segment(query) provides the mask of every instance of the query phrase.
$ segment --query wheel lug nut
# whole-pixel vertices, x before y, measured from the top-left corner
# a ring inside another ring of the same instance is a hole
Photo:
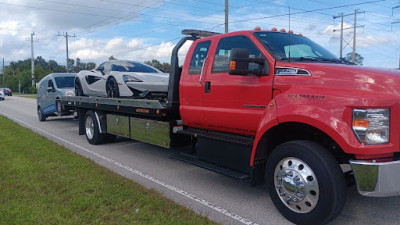
[[[288,174],[289,176],[293,176],[293,172],[291,170]]]
[[[297,202],[298,200],[295,196],[293,199],[294,202]]]
[[[281,192],[280,195],[281,196],[285,196],[287,194],[285,192]]]
[[[298,197],[302,197],[303,195],[303,193],[299,192],[297,192],[296,195]]]
[[[299,188],[304,188],[306,186],[302,183],[301,183],[296,186]]]
[[[297,175],[294,179],[296,181],[300,181],[300,179]]]

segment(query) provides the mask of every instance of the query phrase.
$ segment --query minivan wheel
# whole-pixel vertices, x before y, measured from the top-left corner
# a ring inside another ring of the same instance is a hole
[[[111,98],[116,98],[120,97],[118,84],[115,78],[113,77],[112,77],[107,81],[106,88],[107,96]]]
[[[57,113],[59,117],[62,115],[63,109],[62,111],[62,106],[60,102],[61,101],[56,101],[56,105]]]
[[[46,114],[45,116],[40,107],[37,108],[37,109],[37,112],[39,121],[43,121],[42,122],[46,120]]]

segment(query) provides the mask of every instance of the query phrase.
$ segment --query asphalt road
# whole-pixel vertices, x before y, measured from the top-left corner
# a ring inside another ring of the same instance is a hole
[[[117,138],[117,142],[96,146],[90,145],[84,136],[78,136],[78,121],[72,117],[60,118],[51,118],[44,122],[39,122],[36,112],[36,100],[15,96],[11,96],[0,102],[0,114],[38,133],[78,154],[90,159],[99,164],[148,188],[153,188],[168,198],[195,211],[199,214],[207,216],[212,220],[224,224],[291,224],[283,218],[275,208],[264,185],[253,188],[247,183],[241,182],[219,174],[169,158],[171,154],[178,152],[177,148],[170,150],[131,140]],[[347,202],[341,214],[330,224],[400,224],[400,197],[374,198],[364,197],[358,194],[354,186],[347,189]]]

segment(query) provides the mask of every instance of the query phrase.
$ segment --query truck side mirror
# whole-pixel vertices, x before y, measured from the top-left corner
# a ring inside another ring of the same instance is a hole
[[[232,75],[246,75],[253,74],[259,76],[269,75],[269,65],[267,60],[262,58],[250,58],[249,55],[249,49],[233,48],[231,51],[229,62],[229,74]],[[250,63],[254,63],[259,65],[257,69],[250,69]]]

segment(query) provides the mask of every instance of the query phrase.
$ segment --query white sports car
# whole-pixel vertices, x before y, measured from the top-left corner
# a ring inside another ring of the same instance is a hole
[[[158,70],[148,65],[134,61],[120,60],[111,60],[101,64],[92,71],[84,70],[78,73],[75,79],[75,92],[76,96],[88,96],[111,97],[123,97],[146,98],[163,98],[167,96],[168,89],[169,75]]]

